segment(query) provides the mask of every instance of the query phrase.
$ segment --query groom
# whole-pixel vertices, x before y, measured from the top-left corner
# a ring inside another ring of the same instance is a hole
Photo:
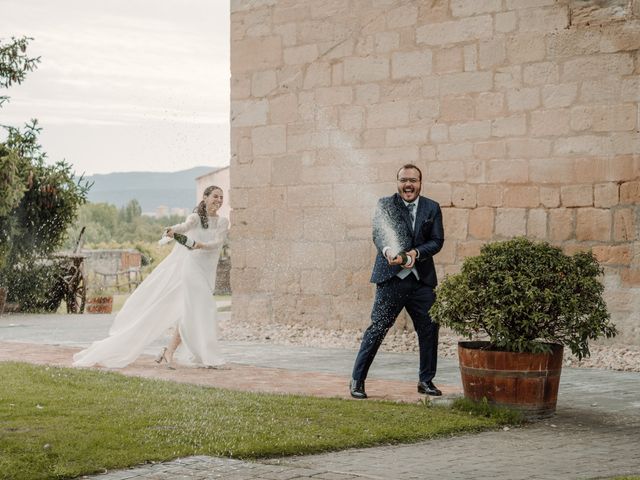
[[[373,222],[373,239],[378,251],[370,281],[377,284],[370,325],[365,332],[355,363],[350,384],[350,395],[358,399],[368,398],[365,389],[365,381],[370,367],[381,343],[403,308],[409,313],[418,337],[420,362],[417,389],[419,393],[437,396],[443,394],[433,383],[437,365],[438,325],[431,321],[429,311],[435,300],[434,290],[437,284],[433,256],[440,251],[444,242],[444,231],[439,203],[420,195],[422,176],[420,169],[411,163],[400,168],[397,174],[397,194],[379,199]]]

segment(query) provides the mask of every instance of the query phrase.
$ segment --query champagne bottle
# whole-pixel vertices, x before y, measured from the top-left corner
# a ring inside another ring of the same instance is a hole
[[[192,239],[183,234],[178,233],[174,233],[173,237],[175,241],[185,246],[187,248],[192,250],[195,245],[195,241]]]
[[[401,251],[396,255],[401,257],[403,267],[404,266],[410,266],[412,262],[412,258],[405,252],[403,251]]]

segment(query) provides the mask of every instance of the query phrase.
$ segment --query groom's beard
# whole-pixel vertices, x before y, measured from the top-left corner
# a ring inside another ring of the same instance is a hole
[[[404,200],[408,202],[413,202],[420,194],[421,190],[421,186],[417,187],[409,185],[411,186],[398,187],[398,192],[401,197]]]

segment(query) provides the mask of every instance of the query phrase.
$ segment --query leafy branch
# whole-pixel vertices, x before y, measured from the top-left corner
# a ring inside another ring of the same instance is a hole
[[[20,84],[26,77],[27,73],[35,70],[40,62],[40,57],[29,57],[26,52],[28,44],[33,38],[24,36],[19,38],[12,37],[9,41],[0,39],[0,88],[8,88],[14,84]],[[0,107],[10,98],[4,95],[0,95]]]

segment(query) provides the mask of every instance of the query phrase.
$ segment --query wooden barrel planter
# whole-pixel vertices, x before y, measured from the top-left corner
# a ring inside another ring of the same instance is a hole
[[[113,296],[97,296],[93,297],[88,297],[86,302],[85,309],[86,313],[101,314],[108,314],[112,312],[113,302]]]
[[[551,416],[555,413],[563,356],[563,345],[552,345],[552,353],[522,353],[488,350],[489,342],[458,342],[458,350],[461,374],[465,397],[475,401],[482,401],[484,397],[491,403],[520,410],[526,418],[542,418]]]

